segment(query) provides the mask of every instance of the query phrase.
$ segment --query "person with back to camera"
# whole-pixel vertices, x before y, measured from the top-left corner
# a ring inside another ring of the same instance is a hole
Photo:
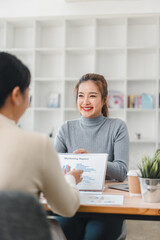
[[[17,127],[16,124],[28,106],[29,85],[31,77],[29,69],[18,59],[14,56],[8,53],[0,52],[0,166],[1,164],[0,173],[0,190],[16,190],[31,193],[38,197],[42,191],[44,196],[55,213],[68,217],[73,216],[76,212],[80,204],[79,193],[76,184],[82,180],[81,175],[83,171],[79,170],[73,170],[64,176],[60,166],[57,154],[50,140],[44,135],[37,133],[30,133]],[[59,225],[55,219],[52,222],[52,231],[54,239],[58,240],[62,239],[66,239]]]
[[[108,108],[107,104],[108,96],[108,88],[106,80],[102,75],[96,74],[85,74],[78,82],[75,87],[77,107],[81,115],[79,119],[67,121],[60,127],[55,139],[55,146],[58,152],[63,153],[108,153],[109,155],[107,166],[106,179],[114,179],[118,181],[124,181],[127,175],[129,156],[129,139],[127,127],[124,121],[118,119],[108,118]],[[120,240],[125,239],[126,235],[125,223],[124,223],[123,219],[115,217],[108,217],[107,214],[105,219],[97,218],[85,218],[76,216],[70,219],[61,217],[55,217],[60,223],[65,234],[68,240],[116,240]]]

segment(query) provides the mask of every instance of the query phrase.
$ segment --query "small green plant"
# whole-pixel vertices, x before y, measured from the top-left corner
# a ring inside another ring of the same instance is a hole
[[[138,165],[138,167],[141,173],[141,177],[144,178],[156,179],[160,179],[160,150],[158,149],[155,153],[153,157],[151,158],[147,156],[142,157],[142,161],[141,164]]]

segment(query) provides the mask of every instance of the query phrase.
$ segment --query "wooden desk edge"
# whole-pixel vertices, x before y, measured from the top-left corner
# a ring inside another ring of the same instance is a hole
[[[160,209],[158,208],[153,209],[149,208],[139,208],[135,207],[135,208],[130,207],[110,206],[89,206],[81,205],[79,209],[78,208],[78,212],[98,213],[115,214],[120,214],[137,215],[141,215],[160,216]]]
[[[150,209],[152,208],[136,208],[115,206],[95,206],[81,205],[78,210],[77,212],[84,213],[98,213],[115,214],[119,214],[126,215],[124,214],[133,215],[138,215],[155,216],[160,216],[160,209],[158,208]],[[46,211],[53,211],[48,207],[47,203],[44,203],[43,205]]]
[[[85,205],[81,205],[78,210],[77,212],[81,213],[85,213],[110,214],[132,215],[147,216],[155,216],[159,217],[160,215],[160,204],[148,204],[144,202],[140,203],[134,205],[134,201],[136,201],[136,199],[135,198],[133,202],[133,198],[131,197],[132,202],[129,202],[129,204],[124,202],[124,205],[122,206],[103,206]],[[105,192],[111,194],[117,194],[124,195],[124,198],[128,198],[130,201],[130,196],[128,192],[126,192],[118,190],[108,189],[108,184],[118,184],[115,182],[106,181],[106,188]],[[50,211],[52,210],[48,207],[47,203],[43,203],[43,205],[46,211]],[[133,204],[133,207],[129,205]],[[124,182],[122,183],[126,183],[128,182]]]

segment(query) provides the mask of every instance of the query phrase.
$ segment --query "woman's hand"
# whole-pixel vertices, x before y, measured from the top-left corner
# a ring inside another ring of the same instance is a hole
[[[73,169],[73,170],[67,173],[68,174],[73,175],[75,177],[76,183],[77,184],[82,181],[82,176],[83,170],[79,170]]]
[[[68,166],[64,169],[64,173],[67,174],[73,175],[75,177],[76,183],[77,184],[82,181],[82,176],[83,170],[79,170],[73,169],[71,172],[70,166]]]
[[[66,174],[71,171],[70,166],[67,165],[65,169],[64,170],[64,174]]]
[[[73,154],[80,154],[89,153],[84,149],[78,149],[74,151]]]

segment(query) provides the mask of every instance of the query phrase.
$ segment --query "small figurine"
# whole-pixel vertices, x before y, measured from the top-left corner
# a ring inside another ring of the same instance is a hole
[[[136,133],[137,139],[141,139],[141,133]]]

